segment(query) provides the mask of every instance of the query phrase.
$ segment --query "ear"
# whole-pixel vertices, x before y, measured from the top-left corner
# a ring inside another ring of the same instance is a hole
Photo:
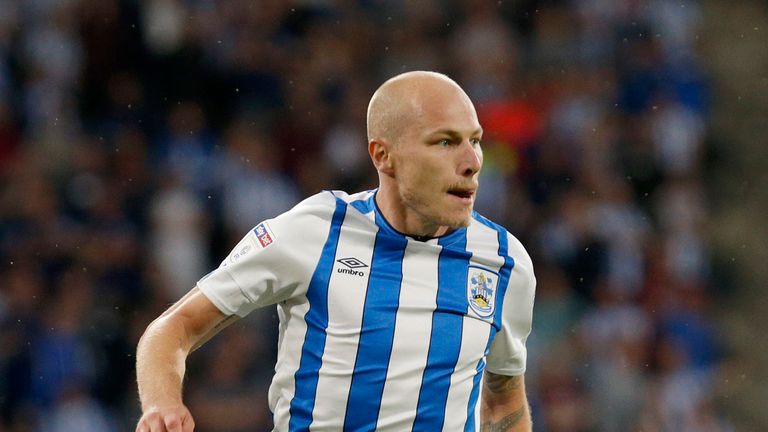
[[[378,139],[374,139],[368,142],[368,148],[369,154],[377,171],[392,176],[394,173],[394,167],[392,153],[390,148],[391,144],[383,140]]]

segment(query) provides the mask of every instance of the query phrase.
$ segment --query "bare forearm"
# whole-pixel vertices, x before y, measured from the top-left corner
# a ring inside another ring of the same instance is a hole
[[[527,405],[520,407],[508,414],[502,417],[497,419],[490,415],[481,415],[481,432],[494,432],[531,431],[532,424],[530,414]]]
[[[186,357],[190,349],[191,344],[183,326],[166,316],[159,318],[149,326],[138,344],[136,369],[139,394],[143,411],[152,405],[157,406],[181,403],[181,391],[185,368]]]
[[[522,376],[512,377],[497,375],[488,373],[486,375],[481,410],[481,432],[531,432],[532,426],[530,412],[525,394]]]
[[[225,317],[198,288],[193,288],[190,292],[167,310],[147,328],[137,347],[137,380],[142,409],[142,416],[137,423],[136,432],[191,432],[194,428],[194,419],[182,400],[182,388],[186,359],[189,353],[237,317]]]

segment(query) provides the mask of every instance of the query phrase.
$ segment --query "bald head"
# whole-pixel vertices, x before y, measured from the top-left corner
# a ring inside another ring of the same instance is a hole
[[[375,140],[384,140],[394,144],[398,142],[403,132],[416,121],[420,119],[427,105],[431,103],[438,103],[439,99],[452,98],[458,98],[461,103],[472,105],[470,99],[457,83],[445,75],[439,73],[426,71],[413,71],[398,75],[388,80],[377,89],[370,101],[367,114],[367,129],[368,141]]]

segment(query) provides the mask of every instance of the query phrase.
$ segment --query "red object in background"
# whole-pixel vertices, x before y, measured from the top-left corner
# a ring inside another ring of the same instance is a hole
[[[543,116],[533,105],[525,101],[519,100],[515,101],[497,101],[484,103],[479,106],[478,113],[479,119],[484,131],[484,140],[502,142],[515,148],[524,147],[537,139],[541,132],[543,125]]]
[[[10,124],[4,124],[0,120],[0,172],[3,172],[14,157],[21,138],[19,132]]]

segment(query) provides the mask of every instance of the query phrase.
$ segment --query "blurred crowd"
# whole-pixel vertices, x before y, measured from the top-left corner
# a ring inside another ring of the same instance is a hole
[[[526,245],[535,262],[538,286],[526,379],[536,431],[729,431],[733,428],[717,402],[724,344],[711,310],[715,298],[707,233],[710,224],[704,158],[710,107],[708,76],[696,54],[702,16],[698,1],[660,0],[440,0],[259,0],[0,0],[0,431],[130,431],[139,415],[133,372],[135,346],[146,325],[215,266],[250,228],[322,189],[360,190],[375,187],[376,176],[366,153],[365,115],[368,98],[384,79],[409,69],[441,70],[462,84],[476,103],[484,130],[485,161],[476,210],[502,223]],[[190,357],[184,393],[201,432],[271,431],[266,392],[273,370],[276,340],[275,311],[269,308],[230,328]]]

